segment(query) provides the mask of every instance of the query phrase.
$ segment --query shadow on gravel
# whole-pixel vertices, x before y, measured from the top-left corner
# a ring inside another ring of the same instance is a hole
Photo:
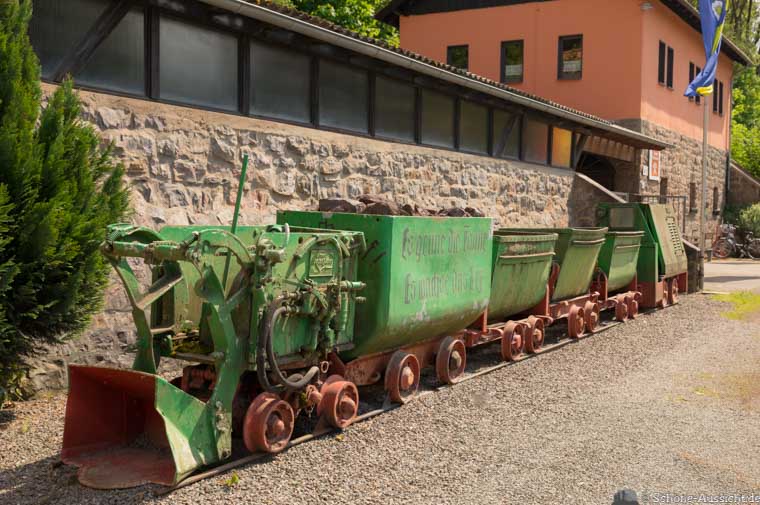
[[[10,409],[0,409],[0,431],[5,430],[10,424],[10,423],[16,419],[16,414],[14,410]]]
[[[112,503],[117,501],[114,493],[125,495],[119,496],[118,502],[138,504],[157,500],[154,490],[158,487],[146,486],[125,490],[110,491],[104,490],[94,490],[81,486],[76,478],[77,468],[69,465],[64,465],[58,456],[52,456],[35,462],[0,471],[0,502],[11,504],[26,504],[45,505],[59,503]]]

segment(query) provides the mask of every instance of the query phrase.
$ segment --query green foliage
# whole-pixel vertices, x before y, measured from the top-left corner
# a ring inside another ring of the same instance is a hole
[[[86,327],[92,313],[100,307],[108,272],[107,265],[98,251],[107,224],[120,220],[128,207],[128,196],[122,184],[123,168],[112,163],[109,149],[101,149],[99,137],[92,128],[79,120],[80,102],[68,80],[53,95],[40,116],[39,64],[26,35],[31,11],[31,0],[0,1],[0,167],[0,281],[0,387],[7,389],[19,375],[21,356],[31,354],[41,343],[57,341],[64,336],[75,334]]]
[[[732,158],[755,177],[760,179],[760,126],[751,128],[735,120],[732,128],[731,149]]]
[[[760,203],[756,203],[742,210],[739,215],[738,224],[740,228],[746,231],[752,231],[756,237],[760,237]]]
[[[398,32],[394,27],[378,21],[373,17],[376,11],[380,9],[388,0],[279,0],[278,3],[327,20],[353,31],[363,36],[384,41],[394,46],[398,46],[399,41]]]

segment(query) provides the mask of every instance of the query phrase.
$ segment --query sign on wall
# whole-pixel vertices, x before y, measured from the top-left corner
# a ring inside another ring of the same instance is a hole
[[[661,173],[661,151],[649,150],[649,165],[648,176],[649,180],[659,181]]]

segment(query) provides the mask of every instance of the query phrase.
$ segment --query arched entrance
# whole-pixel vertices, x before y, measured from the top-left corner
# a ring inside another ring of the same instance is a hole
[[[584,152],[577,166],[576,171],[590,178],[603,186],[610,191],[615,191],[615,167],[607,158],[590,153]]]

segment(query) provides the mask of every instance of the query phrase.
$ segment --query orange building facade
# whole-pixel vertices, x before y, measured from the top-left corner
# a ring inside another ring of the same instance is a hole
[[[648,152],[636,152],[632,159],[617,160],[589,155],[577,168],[614,191],[631,195],[669,195],[684,214],[684,233],[698,241],[698,184],[700,180],[704,103],[683,96],[684,90],[705,59],[697,12],[684,0],[413,0],[395,0],[376,17],[399,27],[401,47],[508,85],[609,120],[668,142],[673,146],[652,163]],[[706,98],[709,111],[709,198],[715,226],[723,205],[730,141],[731,89],[734,63],[747,64],[749,58],[725,38],[716,77],[715,95]],[[651,173],[653,163],[660,172]],[[634,169],[624,165],[630,161]]]

